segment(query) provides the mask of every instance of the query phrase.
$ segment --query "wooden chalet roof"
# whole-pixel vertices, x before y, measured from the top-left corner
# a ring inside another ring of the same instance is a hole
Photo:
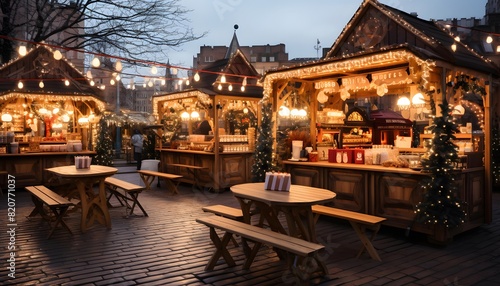
[[[5,95],[14,93],[17,94],[60,95],[77,96],[91,96],[101,101],[101,92],[98,88],[91,86],[89,80],[79,71],[74,67],[64,58],[59,60],[54,59],[52,49],[42,45],[38,45],[30,51],[24,56],[10,62],[0,67],[0,98]],[[23,84],[23,88],[17,87],[20,80]],[[67,86],[65,84],[65,79],[71,83]],[[43,81],[43,87],[40,87],[40,81]]]
[[[375,0],[365,0],[358,9],[332,46],[328,53],[320,60],[286,68],[269,71],[268,74],[285,70],[305,68],[349,59],[404,49],[424,60],[442,61],[448,64],[496,76],[500,76],[500,69],[493,63],[463,44],[454,40],[454,36],[434,22],[421,19],[416,16],[386,5],[382,4]],[[451,45],[456,42],[457,49],[453,52]]]
[[[194,89],[202,90],[208,94],[220,94],[236,96],[258,97],[262,97],[262,87],[257,85],[260,75],[246,58],[239,48],[232,54],[230,58],[226,58],[219,60],[204,68],[204,71],[200,72],[200,81],[191,83]],[[221,81],[222,75],[226,76],[226,84],[223,84],[223,90],[218,90],[218,85]],[[241,90],[241,86],[245,77],[246,77],[246,84],[244,93]],[[233,90],[229,92],[228,87],[230,82],[233,86]]]

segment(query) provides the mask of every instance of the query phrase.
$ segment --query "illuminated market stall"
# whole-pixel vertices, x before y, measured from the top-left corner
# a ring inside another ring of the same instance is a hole
[[[188,87],[183,91],[154,96],[153,101],[154,114],[161,125],[159,131],[161,138],[160,158],[162,171],[181,174],[184,182],[195,183],[217,191],[222,190],[235,184],[251,182],[251,169],[260,109],[258,103],[262,96],[262,88],[256,85],[259,75],[240,50],[236,50],[229,57],[215,62],[184,84]]]
[[[427,234],[430,240],[442,243],[459,233],[492,221],[490,140],[492,94],[498,93],[498,68],[466,46],[457,41],[448,29],[375,1],[365,0],[326,55],[321,60],[268,72],[264,78],[264,101],[272,103],[276,123],[275,133],[278,164],[292,174],[292,182],[330,189],[337,194],[335,207],[386,217],[386,225]],[[432,169],[421,162],[432,162],[440,137],[450,137],[458,156],[442,164],[452,163],[451,177],[456,178],[456,191],[447,190],[444,199],[428,191],[437,184]],[[461,214],[457,217],[442,217],[429,215],[431,206],[426,200],[437,198],[438,203],[448,203]],[[451,136],[441,125],[433,128],[441,117],[445,124],[458,123],[458,133]],[[298,146],[309,147],[309,156],[294,156],[292,151],[295,141],[302,141]],[[298,106],[308,111],[306,116],[298,117],[283,111]],[[420,184],[428,178],[432,178],[430,185]],[[450,226],[452,220],[456,225]]]
[[[44,169],[56,166],[73,164],[74,155],[92,155],[96,153],[91,150],[92,139],[91,132],[105,108],[105,104],[100,98],[99,90],[80,72],[64,59],[60,53],[40,44],[19,58],[4,65],[0,68],[0,112],[2,116],[2,129],[0,135],[0,170],[4,170],[16,177],[16,187],[44,183],[49,179]]]

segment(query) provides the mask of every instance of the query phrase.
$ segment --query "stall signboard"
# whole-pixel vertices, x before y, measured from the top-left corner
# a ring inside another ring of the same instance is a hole
[[[408,74],[406,71],[406,69],[402,68],[403,69],[399,69],[381,72],[377,72],[372,74],[372,79],[376,84],[380,84],[384,83],[388,84],[397,83],[405,83],[408,79]]]

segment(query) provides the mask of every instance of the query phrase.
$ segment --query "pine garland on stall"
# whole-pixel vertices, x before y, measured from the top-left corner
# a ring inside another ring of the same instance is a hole
[[[148,159],[159,159],[160,155],[158,150],[156,150],[156,136],[157,136],[154,130],[149,130],[146,134],[145,139],[143,142],[143,147],[142,158],[143,160]]]
[[[94,156],[92,164],[107,166],[113,165],[113,156],[112,152],[113,148],[113,142],[110,135],[110,129],[104,117],[100,117],[97,140],[96,145],[96,155]]]
[[[424,200],[416,205],[416,217],[417,221],[429,224],[442,225],[448,228],[458,227],[465,221],[466,214],[462,206],[463,203],[457,197],[458,185],[455,180],[454,167],[458,161],[458,154],[456,146],[452,140],[455,139],[454,133],[456,133],[458,128],[451,115],[451,110],[446,99],[441,105],[442,116],[438,117],[434,116],[433,124],[431,128],[434,135],[432,141],[432,146],[426,155],[422,160],[422,171],[429,174],[429,179],[423,182]]]
[[[491,148],[492,160],[492,169],[493,185],[497,186],[497,190],[500,185],[500,136],[496,135],[498,136],[492,136]],[[491,134],[499,134],[499,118],[498,114],[495,114],[495,118],[494,118],[492,127]]]
[[[260,126],[257,129],[258,134],[254,153],[254,157],[255,161],[252,167],[252,182],[265,182],[265,174],[266,172],[274,170],[275,168],[273,164],[273,149],[272,151],[273,144],[273,140],[272,131],[273,127],[272,116],[272,104],[270,103],[264,102],[262,106],[262,118]]]

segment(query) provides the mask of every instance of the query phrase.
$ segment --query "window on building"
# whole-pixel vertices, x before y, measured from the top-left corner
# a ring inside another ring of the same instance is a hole
[[[261,62],[266,62],[266,57],[264,56],[262,57],[261,58]]]
[[[251,56],[250,59],[251,62],[257,62],[257,57],[255,56]]]
[[[274,56],[270,56],[269,58],[269,62],[275,62],[275,57]]]

